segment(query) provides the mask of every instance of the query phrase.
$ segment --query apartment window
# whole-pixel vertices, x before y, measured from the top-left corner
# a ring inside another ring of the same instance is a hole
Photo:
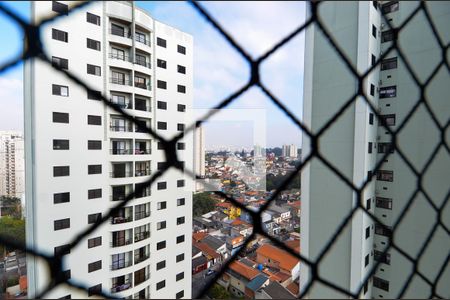
[[[70,228],[70,218],[66,218],[66,219],[55,220],[54,223],[54,229],[55,231],[65,229]]]
[[[184,297],[184,290],[181,291],[176,294],[176,299],[180,299]]]
[[[157,45],[162,47],[166,48],[167,44],[166,40],[161,38],[157,37]]]
[[[181,236],[177,236],[176,241],[177,244],[181,243],[185,241],[185,236],[183,235],[179,235]]]
[[[185,256],[184,257],[184,253],[180,254],[176,256],[176,261],[177,263],[183,261]]]
[[[365,267],[367,267],[368,266],[370,261],[370,257],[368,253],[365,257]]]
[[[367,281],[364,285],[364,289],[363,294],[365,295],[366,294],[368,290],[368,286],[369,282]]]
[[[98,41],[91,39],[87,38],[87,48],[95,50],[100,51],[101,45],[100,41]]]
[[[87,98],[91,100],[100,100],[102,99],[101,92],[99,91],[92,90],[88,90],[87,93]]]
[[[101,198],[102,196],[102,189],[90,189],[92,190],[88,190],[88,199],[90,199]]]
[[[391,143],[378,143],[378,153],[394,153],[394,145]]]
[[[158,262],[156,266],[156,270],[158,270],[162,269],[166,267],[166,261],[164,260],[159,262]]]
[[[368,171],[367,175],[368,173],[367,177],[369,181],[372,179],[372,171]]]
[[[393,182],[393,171],[383,170],[378,170],[377,175],[377,180],[382,181],[384,181]]]
[[[66,97],[70,96],[69,95],[69,90],[68,86],[64,86],[60,85],[52,84],[52,95],[56,95]]]
[[[97,222],[97,221],[101,219],[102,215],[101,213],[97,213],[93,214],[89,214],[88,217],[88,224],[92,224]]]
[[[160,250],[166,248],[166,241],[160,241],[162,242],[158,242],[157,245],[157,250]]]
[[[184,272],[179,272],[181,273],[176,274],[176,281],[180,281],[180,280],[184,279]]]
[[[186,74],[186,68],[185,66],[177,65],[177,69],[178,73],[185,74]]]
[[[160,221],[162,222],[158,222],[157,225],[157,230],[161,230],[166,228],[166,221]]]
[[[162,210],[167,208],[167,202],[165,201],[160,201],[162,202],[158,202],[157,205],[157,210]]]
[[[111,34],[114,35],[120,36],[124,37],[125,35],[125,28],[122,26],[115,24],[112,23],[111,26]]]
[[[162,190],[167,189],[167,183],[165,182],[158,182],[157,185],[157,190]]]
[[[99,165],[88,165],[88,173],[89,175],[96,174],[101,174],[102,172],[102,166],[101,164]]]
[[[167,68],[167,63],[166,61],[161,59],[157,59],[157,67],[165,69]]]
[[[57,166],[53,167],[53,176],[56,177],[69,176],[70,174],[70,167],[68,166]]]
[[[383,59],[381,62],[381,70],[397,69],[397,57],[393,57],[395,58],[391,58]]]
[[[392,233],[392,230],[388,227],[384,227],[377,223],[376,225],[375,223],[375,234],[384,236],[389,237],[391,237]]]
[[[111,71],[111,83],[123,85],[127,84],[128,85],[129,85],[129,81],[128,79],[126,84],[125,81],[125,74],[121,72]]]
[[[157,129],[162,130],[167,130],[167,122],[163,122],[159,121],[157,123]]]
[[[185,127],[185,124],[179,123],[177,125],[177,130],[180,131],[184,131]]]
[[[124,50],[112,47],[111,50],[110,57],[113,58],[126,61],[125,60],[125,52]],[[136,59],[138,62],[138,57],[141,57],[141,55],[136,54]],[[144,59],[145,61],[145,56]]]
[[[374,96],[375,92],[375,86],[372,84],[370,84],[370,95],[373,96]]]
[[[157,149],[160,150],[164,150],[164,144],[160,142],[157,142]]]
[[[391,30],[383,31],[381,34],[381,43],[390,42],[388,41],[393,41],[395,38],[395,33],[394,29],[389,29]]]
[[[376,207],[380,208],[387,209],[391,210],[392,208],[392,198],[376,197],[376,199],[375,203]]]
[[[177,111],[181,112],[185,112],[186,110],[186,105],[182,104],[178,104],[177,107]]]
[[[102,148],[102,141],[100,140],[88,140],[88,150],[101,150]]]
[[[69,70],[68,69],[68,59],[60,58],[61,57],[52,56],[52,65],[61,69]]]
[[[372,142],[368,142],[368,152],[369,154],[372,153]]]
[[[157,88],[163,89],[167,89],[167,83],[166,81],[158,80],[157,81]]]
[[[53,198],[54,204],[65,203],[70,202],[70,192],[65,192],[61,193],[57,193],[53,194]]]
[[[88,248],[90,248],[97,247],[102,245],[102,237],[100,236],[98,237],[88,239]]]
[[[177,145],[177,150],[185,150],[185,143],[182,142],[178,142]]]
[[[54,255],[57,256],[61,256],[65,255],[70,254],[70,249],[68,244],[67,244],[55,247],[54,248]]]
[[[390,253],[384,253],[383,255],[383,252],[375,250],[374,253],[374,260],[376,260],[376,261],[390,265]]]
[[[371,64],[373,67],[376,63],[376,59],[375,55],[371,55]]]
[[[394,114],[390,114],[386,115],[381,115],[380,118],[379,126],[383,125],[383,124],[387,126],[393,126],[395,125],[395,121],[396,115]]]
[[[371,199],[370,198],[366,200],[366,209],[369,210],[371,209]]]
[[[88,296],[96,295],[97,294],[101,293],[102,288],[102,284],[99,284],[88,288]]]
[[[97,76],[101,76],[101,67],[99,66],[88,64],[87,65],[87,74],[95,75]]]
[[[184,46],[178,45],[177,46],[177,52],[181,54],[186,54],[186,48]]]
[[[368,226],[367,228],[366,226],[365,233],[365,239],[368,239],[370,236],[370,226]]]
[[[65,140],[55,139],[53,141],[53,150],[69,150],[69,140]]]
[[[139,32],[135,32],[135,37],[136,41],[141,42],[139,43],[147,44],[146,37],[144,33]]]
[[[383,14],[387,14],[398,10],[399,8],[399,2],[397,1],[391,1],[382,5],[381,10]]]
[[[68,34],[67,32],[52,28],[52,39],[68,43]]]
[[[177,85],[177,91],[180,93],[186,93],[186,87],[182,85]]]
[[[376,38],[377,29],[373,24],[372,27],[372,36]]]
[[[167,102],[161,101],[157,101],[157,107],[158,109],[167,110]]]
[[[176,223],[178,225],[184,224],[185,222],[185,217],[184,216],[182,217],[178,217]]]
[[[147,61],[146,56],[137,54],[136,53],[135,58],[136,62],[135,63],[139,65],[146,66],[147,66]]]
[[[177,187],[184,187],[185,185],[185,181],[183,180],[177,180]]]
[[[374,114],[373,113],[369,113],[369,124],[372,125],[373,125],[374,118]]]
[[[157,165],[157,170],[159,171],[164,169],[166,165],[166,162],[158,162]]]
[[[87,121],[88,125],[102,125],[101,118],[101,116],[89,115],[87,117]]]
[[[101,260],[91,263],[88,264],[88,273],[90,273],[101,269],[102,267],[102,261]]]
[[[378,277],[374,276],[373,279],[373,286],[383,290],[385,291],[389,291],[389,281],[382,279]]]
[[[396,86],[386,86],[388,87],[384,87],[380,88],[380,98],[389,98],[396,97]]]
[[[185,198],[181,198],[177,199],[177,206],[184,206],[185,204]]]
[[[135,219],[136,221],[144,218],[150,215],[149,214],[147,211],[147,205],[145,204],[135,205]]]
[[[100,25],[100,16],[87,12],[86,16],[86,20],[89,24],[90,23],[97,25]]]
[[[61,3],[57,1],[52,1],[52,11],[56,12],[61,15],[68,15],[68,5]]]

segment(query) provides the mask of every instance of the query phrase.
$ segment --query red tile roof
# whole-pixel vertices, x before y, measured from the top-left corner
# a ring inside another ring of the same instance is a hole
[[[256,250],[257,254],[264,256],[270,259],[279,263],[279,267],[283,269],[291,271],[299,262],[299,260],[295,257],[285,251],[278,248],[269,244],[264,244]]]
[[[220,254],[219,254],[213,249],[206,244],[201,242],[193,242],[193,246],[199,249],[202,253],[215,259],[220,257]]]
[[[286,288],[293,294],[296,295],[298,295],[299,291],[299,284],[295,282],[290,283]]]
[[[298,240],[292,240],[285,242],[286,247],[287,246],[298,253],[300,253],[300,241]]]
[[[257,270],[244,264],[243,263],[238,261],[234,261],[234,262],[230,264],[229,268],[235,272],[239,274],[248,280],[251,280],[261,273]]]
[[[193,233],[192,237],[194,241],[198,242],[204,239],[208,234],[207,232],[197,232]]]

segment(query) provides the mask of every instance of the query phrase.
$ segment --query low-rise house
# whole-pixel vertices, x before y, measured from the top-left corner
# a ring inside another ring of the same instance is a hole
[[[248,283],[245,287],[245,298],[248,299],[254,299],[255,297],[255,293],[266,286],[270,283],[270,281],[268,277],[262,274],[259,274]]]
[[[201,251],[204,257],[206,257],[208,264],[207,262],[207,267],[209,268],[217,263],[221,262],[222,261],[221,256],[220,254],[206,244],[202,242],[193,242],[193,246]]]
[[[228,256],[226,245],[226,242],[218,238],[211,235],[206,235],[202,240],[202,242],[206,244],[211,248],[215,250],[218,254],[222,255],[223,259],[226,259]]]
[[[244,243],[244,238],[243,236],[239,234],[240,235],[231,236],[227,238],[226,243],[227,250],[230,256],[235,254],[241,248]]]
[[[214,222],[208,219],[201,217],[194,217],[193,220],[193,225],[195,228],[202,229],[206,230],[214,228]]]
[[[268,267],[276,268],[285,273],[289,275],[292,281],[299,277],[300,262],[298,259],[287,252],[269,244],[265,244],[258,248],[256,252],[257,254],[256,261],[261,264]]]
[[[225,286],[234,296],[239,297],[244,297],[245,293],[245,289],[248,283],[250,282],[256,277],[261,274],[258,270],[250,267],[238,261],[235,261],[230,264],[228,269],[227,269],[222,277],[222,281],[225,285]]]
[[[296,298],[288,289],[284,287],[276,281],[272,281],[271,283],[264,287],[258,290],[255,294],[255,299],[296,299]]]
[[[208,265],[208,261],[207,258],[201,255],[202,256],[197,257],[192,260],[192,274],[196,274],[208,268],[207,263]]]

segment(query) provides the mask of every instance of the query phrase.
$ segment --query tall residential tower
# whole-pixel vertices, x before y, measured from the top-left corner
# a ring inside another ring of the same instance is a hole
[[[23,135],[20,133],[12,131],[1,131],[0,134],[0,196],[5,196],[21,198],[24,193],[25,174],[24,163],[24,142]]]

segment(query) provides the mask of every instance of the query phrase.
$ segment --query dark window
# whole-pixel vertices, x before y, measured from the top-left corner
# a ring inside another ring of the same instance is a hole
[[[125,35],[125,28],[116,24],[111,24],[111,34],[114,35],[120,36],[124,37]]]
[[[374,276],[373,279],[373,286],[383,290],[385,291],[389,291],[389,281],[382,279],[378,277]]]
[[[388,209],[392,209],[392,198],[390,198],[376,197],[376,202],[375,202],[376,207],[381,208]]]
[[[176,274],[176,281],[178,281],[184,279],[184,272],[183,272]]]
[[[70,248],[68,244],[64,245],[62,245],[60,246],[54,247],[54,254],[55,256],[60,255],[60,256],[68,254],[70,254]]]
[[[97,76],[101,76],[101,67],[99,66],[88,64],[87,65],[87,74],[95,75]]]
[[[62,272],[62,276],[64,280],[69,280],[71,277],[71,270],[66,270]]]
[[[157,205],[157,210],[159,210],[166,209],[167,207],[167,202],[165,201],[160,201],[162,202],[158,202]]]
[[[53,169],[53,173],[54,177],[69,176],[70,174],[70,167],[68,166],[54,166]]]
[[[160,221],[162,222],[158,222],[157,225],[157,230],[161,230],[166,228],[166,221]]]
[[[165,69],[167,68],[167,63],[166,61],[161,59],[157,59],[157,67]]]
[[[372,125],[373,125],[374,118],[374,114],[373,113],[369,113],[369,124]]]
[[[70,96],[69,95],[69,90],[68,86],[64,86],[60,85],[52,84],[52,95],[56,95],[66,97]]]
[[[87,48],[96,50],[100,51],[101,45],[100,41],[98,41],[91,39],[87,38]]]
[[[395,119],[396,115],[394,114],[389,114],[387,115],[381,115],[380,118],[379,126],[383,125],[390,126],[394,126],[395,124]]]
[[[177,106],[177,110],[180,112],[185,112],[186,110],[186,105],[182,104],[178,104]]]
[[[100,16],[87,12],[86,16],[86,20],[89,24],[90,23],[97,25],[100,25]]]
[[[178,73],[186,74],[186,68],[185,66],[177,65],[177,69]]]
[[[184,253],[177,255],[176,258],[176,262],[180,262],[183,261],[185,256],[184,257]]]
[[[177,150],[185,150],[185,143],[182,142],[178,142],[177,145]]]
[[[167,82],[161,80],[157,80],[157,88],[163,89],[167,89]]]
[[[102,267],[102,261],[101,260],[91,263],[88,264],[88,273],[96,271],[101,269]]]
[[[54,139],[53,142],[53,150],[69,150],[69,140],[64,140]]]
[[[70,218],[65,218],[67,219],[55,220],[54,223],[54,229],[55,231],[65,229],[70,228]]]
[[[373,55],[371,55],[371,64],[373,67],[376,63],[376,57]]]
[[[71,296],[71,294],[68,294],[68,295],[58,298],[59,299],[72,299]]]
[[[367,267],[368,266],[370,261],[370,257],[368,253],[365,257],[365,267]]]
[[[157,149],[160,150],[164,150],[164,146],[163,143],[159,142],[157,144]]]
[[[177,52],[182,54],[186,54],[186,48],[184,46],[178,45],[177,46]]]
[[[100,140],[88,140],[88,150],[101,150],[102,148],[102,141]]]
[[[157,185],[157,190],[162,190],[167,188],[167,183],[165,182],[158,182]]]
[[[163,101],[157,101],[157,108],[159,109],[166,110],[167,108],[167,103]]]
[[[88,288],[88,296],[90,296],[101,293],[102,288],[102,284],[99,284]]]
[[[165,122],[158,121],[157,124],[157,129],[162,130],[167,130],[167,123]]]
[[[367,175],[368,173],[367,177],[370,182],[372,178],[372,171],[368,171]]]
[[[381,70],[397,69],[397,57],[393,57],[395,58],[391,58],[383,59],[381,62]]]
[[[390,254],[388,253],[383,254],[383,252],[375,250],[374,253],[374,260],[390,265]]]
[[[368,142],[368,153],[372,153],[372,142]]]
[[[88,199],[90,199],[101,198],[102,196],[102,189],[90,189],[92,190],[88,190]]]
[[[103,99],[101,97],[101,92],[99,91],[92,90],[88,90],[87,93],[87,98],[93,100],[99,100]]]
[[[70,202],[70,192],[65,192],[61,193],[55,193],[53,196],[54,200],[54,204],[65,203]]]
[[[96,222],[101,219],[102,215],[101,213],[96,213],[94,214],[89,214],[88,217],[88,224],[92,224]]]
[[[178,124],[177,125],[177,130],[180,131],[184,131],[185,128],[185,124],[180,123]]]
[[[184,297],[184,290],[181,291],[176,294],[176,299],[180,299]]]
[[[68,5],[61,3],[57,1],[52,1],[52,11],[57,12],[59,14],[64,15],[68,15]]]
[[[156,270],[158,270],[162,269],[166,267],[166,261],[164,260],[159,262],[158,262],[156,266]]]
[[[166,241],[160,241],[162,242],[158,242],[157,245],[157,250],[160,250],[166,248]]]
[[[363,294],[366,294],[368,290],[368,286],[369,282],[367,280],[366,283],[364,285],[364,289]]]
[[[392,41],[395,39],[395,33],[394,29],[389,29],[391,30],[383,31],[381,34],[381,43]]]
[[[102,238],[100,235],[99,237],[95,237],[95,238],[88,239],[88,248],[91,248],[99,246],[103,245],[102,244]]]
[[[383,14],[387,14],[391,12],[397,11],[399,8],[399,2],[397,1],[391,1],[382,5],[381,10]]]
[[[88,165],[88,174],[101,174],[102,172],[102,166],[101,164],[99,165]]]
[[[177,199],[177,206],[181,206],[185,205],[185,198],[181,198]]]
[[[68,34],[67,32],[52,28],[52,39],[62,41],[67,43],[68,41]]]
[[[89,125],[102,125],[101,116],[88,115],[87,117],[87,121]]]
[[[378,143],[378,153],[394,153],[394,145],[391,143]]]
[[[157,162],[157,169],[158,171],[163,170],[166,165],[166,162]]]
[[[373,96],[374,96],[375,92],[375,86],[372,84],[370,84],[370,95]]]
[[[178,226],[179,225],[186,223],[185,222],[185,217],[184,216],[182,217],[178,217],[176,222]]]
[[[377,223],[376,225],[375,223],[375,234],[384,236],[389,237],[391,237],[392,233],[392,230],[388,227],[384,227]]]
[[[179,235],[181,236],[177,236],[176,241],[177,244],[181,243],[185,241],[185,236],[183,235]]]
[[[166,40],[161,38],[157,37],[157,45],[162,47],[166,48],[167,44]]]
[[[383,170],[378,170],[377,173],[377,180],[382,181],[394,182],[393,181],[393,171]]]
[[[396,97],[396,86],[386,86],[388,87],[384,87],[380,88],[380,98],[389,98]]]
[[[368,239],[370,236],[370,226],[368,226],[367,228],[366,226],[365,233],[365,239]]]
[[[377,29],[373,24],[372,27],[372,36],[376,38]]]
[[[68,59],[60,58],[61,57],[52,56],[52,65],[61,69],[69,70],[68,69]]]
[[[366,200],[366,209],[369,210],[371,209],[371,199],[370,198]]]
[[[184,187],[185,185],[185,181],[183,180],[177,180],[177,187]]]
[[[182,85],[177,85],[177,91],[180,93],[186,93],[186,87]]]

